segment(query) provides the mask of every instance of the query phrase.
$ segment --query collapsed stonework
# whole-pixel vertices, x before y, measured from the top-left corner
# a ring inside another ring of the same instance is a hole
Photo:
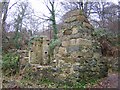
[[[104,58],[103,58],[99,49],[96,48],[99,46],[97,46],[95,41],[91,34],[93,34],[92,33],[94,29],[92,25],[90,24],[88,20],[85,16],[81,10],[75,10],[66,14],[67,16],[68,17],[64,19],[64,23],[62,29],[58,34],[59,37],[61,41],[61,45],[56,47],[54,51],[54,58],[53,63],[56,63],[56,67],[59,73],[60,74],[56,75],[56,78],[59,78],[63,80],[66,80],[71,81],[69,80],[76,81],[82,81],[82,80],[86,81],[93,78],[99,78],[107,76],[108,69],[107,64],[107,60]]]

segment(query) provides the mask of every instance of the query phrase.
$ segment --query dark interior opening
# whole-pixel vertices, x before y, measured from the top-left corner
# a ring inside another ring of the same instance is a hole
[[[44,53],[47,54],[47,52]]]
[[[83,56],[78,56],[78,58],[81,58]]]

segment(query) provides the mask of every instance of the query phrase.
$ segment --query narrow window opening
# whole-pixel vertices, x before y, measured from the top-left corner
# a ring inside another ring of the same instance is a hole
[[[47,52],[44,53],[47,54]]]

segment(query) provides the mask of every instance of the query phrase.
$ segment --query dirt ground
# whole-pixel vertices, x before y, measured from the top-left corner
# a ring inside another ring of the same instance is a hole
[[[107,76],[109,77],[104,78],[99,82],[95,85],[94,84],[93,88],[119,88],[120,89],[119,85],[120,81],[120,76],[119,78],[120,74],[116,73],[111,73]]]

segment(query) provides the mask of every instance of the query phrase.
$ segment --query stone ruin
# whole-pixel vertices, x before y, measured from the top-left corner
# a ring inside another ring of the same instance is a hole
[[[42,77],[48,78],[52,80],[57,81],[73,83],[79,81],[88,81],[92,79],[101,78],[107,76],[108,72],[107,60],[103,57],[102,56],[99,47],[96,42],[94,38],[92,37],[92,33],[94,30],[93,26],[90,24],[87,18],[83,13],[81,10],[75,10],[67,13],[61,30],[59,30],[58,36],[61,42],[60,46],[56,46],[54,50],[54,54],[50,64],[49,63],[50,67],[44,68],[40,67],[39,70],[44,72],[43,75],[41,72]],[[47,63],[48,59],[49,39],[46,38],[48,37],[43,36],[37,37],[39,36],[35,37],[32,37],[30,41],[29,59],[29,63],[32,64],[44,65]]]
[[[56,75],[56,77],[66,81],[66,80],[71,81],[69,80],[76,81],[80,81],[84,80],[85,81],[95,78],[99,78],[107,76],[108,69],[107,65],[107,61],[106,59],[102,57],[99,47],[96,43],[96,42],[92,36],[92,33],[94,29],[92,25],[91,25],[86,17],[81,10],[75,10],[70,12],[69,12],[65,15],[68,16],[64,19],[64,23],[62,27],[62,30],[59,31],[58,35],[61,41],[61,45],[56,47],[54,51],[54,58],[53,63],[57,64],[56,65],[56,67],[59,73],[59,75]]]
[[[47,63],[48,57],[48,53],[49,39],[45,36],[35,36],[31,38],[30,40],[30,44],[29,48],[30,46],[29,55],[29,62],[30,64],[34,64],[43,65]]]

